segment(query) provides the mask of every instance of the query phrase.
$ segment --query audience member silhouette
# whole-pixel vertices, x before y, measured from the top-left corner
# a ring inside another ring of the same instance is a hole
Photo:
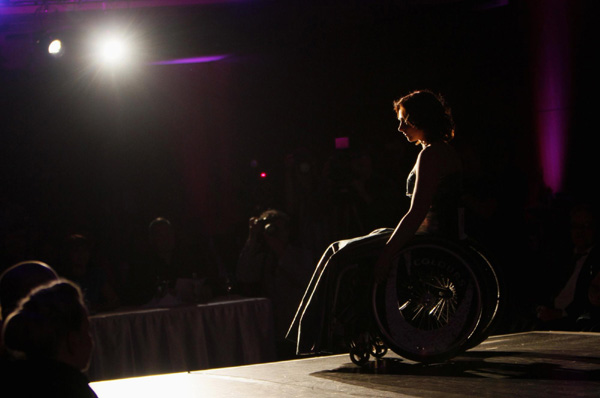
[[[58,280],[33,290],[8,317],[3,327],[2,334],[7,350],[13,355],[14,359],[3,376],[3,388],[7,391],[15,391],[16,395],[26,397],[43,396],[73,398],[96,397],[83,373],[88,367],[93,346],[88,316],[81,291],[76,284],[66,280]]]
[[[578,205],[573,208],[570,215],[570,234],[572,246],[570,259],[566,260],[564,268],[550,273],[561,276],[551,291],[552,302],[537,306],[537,316],[540,322],[539,328],[561,330],[577,330],[576,320],[583,314],[587,313],[592,306],[589,297],[590,287],[600,268],[600,254],[596,247],[597,238],[595,214],[591,207],[584,205]]]
[[[129,301],[133,304],[147,304],[154,298],[170,293],[175,294],[174,290],[178,278],[188,279],[196,278],[205,280],[205,286],[210,289],[203,289],[202,299],[209,299],[212,293],[210,288],[218,278],[217,262],[202,242],[196,241],[190,244],[180,236],[178,236],[170,221],[162,216],[153,220],[149,227],[147,250],[132,265],[132,269],[129,278]]]
[[[58,279],[57,273],[45,263],[38,261],[26,261],[15,264],[4,271],[0,276],[0,307],[1,311],[0,330],[8,315],[16,309],[20,301],[29,294],[32,289],[52,281]],[[0,339],[0,374],[3,373],[2,369],[6,366],[8,357],[2,339]]]
[[[287,344],[284,338],[301,298],[314,266],[310,252],[293,244],[290,239],[290,220],[286,213],[276,210],[269,210],[264,212],[258,217],[249,218],[249,235],[245,245],[241,251],[236,274],[239,289],[242,294],[249,296],[261,296],[270,298],[273,306],[276,336],[280,355],[288,355],[285,351]]]
[[[596,332],[600,332],[600,273],[597,273],[593,280],[591,282],[588,292],[589,308],[576,320],[577,330],[581,331]]]
[[[117,308],[120,304],[120,300],[114,289],[110,284],[103,268],[98,264],[98,260],[94,255],[92,248],[92,244],[89,239],[82,235],[78,234],[74,234],[67,237],[64,243],[62,255],[62,260],[58,269],[60,274],[64,277],[76,283],[82,289],[87,306],[90,312],[95,313]]]

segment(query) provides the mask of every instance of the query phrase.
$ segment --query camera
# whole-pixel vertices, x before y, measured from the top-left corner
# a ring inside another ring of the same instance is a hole
[[[279,231],[279,229],[274,221],[278,218],[268,217],[261,217],[256,223],[257,226],[266,234],[272,237],[274,237],[278,235]]]

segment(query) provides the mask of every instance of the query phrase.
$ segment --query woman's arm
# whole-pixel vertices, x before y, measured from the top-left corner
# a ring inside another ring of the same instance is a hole
[[[416,162],[416,181],[409,209],[397,226],[388,241],[376,264],[375,272],[377,281],[380,282],[386,277],[389,269],[391,257],[394,255],[413,237],[425,218],[431,206],[441,175],[441,169],[435,147],[428,147],[420,152]]]

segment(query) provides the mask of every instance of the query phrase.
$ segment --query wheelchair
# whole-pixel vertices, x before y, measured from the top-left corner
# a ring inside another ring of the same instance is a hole
[[[466,239],[458,241],[432,236],[417,236],[394,257],[388,278],[380,284],[373,282],[373,266],[381,250],[392,233],[392,229],[381,229],[363,237],[336,242],[329,247],[319,262],[294,321],[301,325],[303,317],[310,318],[311,311],[307,308],[311,301],[318,301],[310,306],[322,306],[321,310],[314,313],[312,325],[307,321],[302,330],[316,327],[319,331],[313,335],[312,347],[321,347],[320,352],[349,352],[351,361],[360,366],[367,364],[371,357],[382,358],[391,350],[403,358],[422,363],[429,363],[445,361],[479,344],[489,336],[499,312],[502,300],[500,276],[476,243]]]

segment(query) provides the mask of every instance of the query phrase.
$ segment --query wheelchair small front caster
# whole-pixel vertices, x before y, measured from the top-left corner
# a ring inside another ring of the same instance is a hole
[[[357,346],[350,348],[350,353],[349,353],[351,361],[356,365],[359,366],[363,366],[369,362],[370,356],[371,355],[369,351],[363,347],[355,347]]]
[[[350,357],[353,363],[359,366],[363,366],[370,360],[371,356],[377,359],[381,359],[386,355],[388,348],[379,337],[375,337],[369,333],[365,333],[359,338],[351,342],[350,347]]]
[[[384,357],[387,353],[388,349],[386,345],[382,342],[380,338],[376,338],[371,342],[370,353],[374,358],[380,359]]]

